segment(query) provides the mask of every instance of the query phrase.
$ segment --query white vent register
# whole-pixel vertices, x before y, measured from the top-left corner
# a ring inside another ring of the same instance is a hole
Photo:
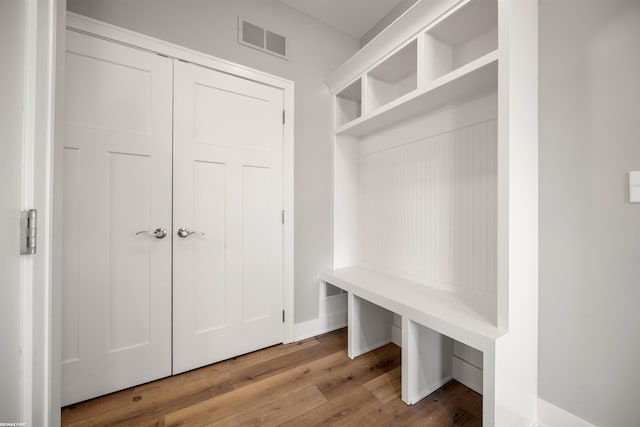
[[[287,42],[286,37],[266,29],[239,17],[238,22],[238,42],[242,44],[282,58],[287,60]]]

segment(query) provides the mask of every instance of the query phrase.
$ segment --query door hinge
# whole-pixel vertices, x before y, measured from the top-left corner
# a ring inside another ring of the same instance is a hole
[[[282,124],[285,124],[286,118],[286,114],[284,109],[282,112]]]
[[[32,209],[30,210],[22,211],[20,224],[21,230],[21,234],[20,255],[32,255],[36,253],[37,245],[37,210]]]
[[[285,323],[285,310],[282,310],[282,322]]]
[[[282,210],[281,213],[281,220],[282,224],[285,224],[285,210]]]

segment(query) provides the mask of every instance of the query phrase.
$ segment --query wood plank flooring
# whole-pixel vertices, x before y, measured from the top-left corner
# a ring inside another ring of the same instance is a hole
[[[452,381],[414,406],[407,406],[400,400],[401,388],[400,347],[390,344],[352,360],[346,356],[347,329],[337,331],[296,343],[276,346],[192,371],[63,408],[62,426],[326,426],[463,426],[468,427],[481,426],[482,397],[459,383]]]

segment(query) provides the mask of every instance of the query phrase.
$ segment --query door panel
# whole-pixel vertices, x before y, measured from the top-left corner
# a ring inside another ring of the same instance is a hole
[[[281,342],[283,338],[282,309],[283,305],[282,238],[281,210],[282,206],[282,120],[283,94],[281,90],[190,64],[176,62],[174,69],[174,355],[174,374]],[[180,239],[175,233],[181,227],[204,232]]]
[[[79,232],[78,228],[80,199],[79,192],[79,149],[64,147],[63,152],[63,199],[62,203],[65,208],[63,219],[64,240],[63,238],[62,297],[64,308],[62,312],[62,360],[68,362],[77,360],[79,356],[79,268]]]
[[[107,352],[113,352],[150,343],[150,318],[151,286],[150,279],[151,267],[150,246],[157,244],[148,238],[132,239],[131,230],[147,230],[150,225],[150,193],[148,189],[152,188],[151,160],[150,156],[120,153],[109,153],[108,158],[108,228],[110,236],[108,253],[109,265],[108,297],[107,304],[109,308],[107,329],[109,330]]]
[[[268,92],[278,90],[254,83],[231,77],[239,87],[233,91],[200,83],[194,83],[193,87],[194,113],[194,142],[233,148],[245,148],[250,150],[269,151],[273,148],[269,140],[256,137],[273,130],[273,123],[278,123],[281,111],[272,111]],[[217,117],[216,121],[210,118]],[[246,126],[250,122],[251,126]],[[255,93],[251,92],[256,89]]]
[[[226,296],[226,270],[225,266],[226,254],[225,250],[226,234],[226,168],[224,164],[209,162],[195,161],[193,165],[193,191],[194,197],[193,210],[194,224],[199,224],[207,233],[207,239],[200,239],[193,242],[194,248],[193,258],[194,280],[193,284],[194,294],[194,331],[198,334],[226,327],[227,321],[225,306]]]
[[[268,317],[271,312],[269,296],[270,287],[264,286],[264,278],[269,277],[269,256],[270,246],[269,235],[270,195],[269,188],[271,187],[270,168],[247,166],[242,166],[242,188],[243,201],[242,221],[243,235],[242,274],[243,296],[243,322],[249,322]]]
[[[166,376],[171,374],[171,237],[160,239],[136,232],[160,227],[171,230],[172,61],[160,56],[68,31],[66,62],[66,140],[64,145],[63,232],[63,337],[62,396],[64,405]]]
[[[68,94],[66,102],[67,123],[71,125],[134,134],[151,135],[151,114],[149,102],[152,98],[152,74],[148,69],[135,67],[125,60],[137,55],[139,51],[128,52],[121,58],[119,63],[114,63],[104,58],[98,57],[99,51],[84,54],[78,51],[67,50],[66,62],[68,79],[74,83],[66,89]]]

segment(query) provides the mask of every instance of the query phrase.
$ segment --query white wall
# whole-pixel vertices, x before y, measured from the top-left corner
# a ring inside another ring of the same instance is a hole
[[[331,267],[331,133],[332,123],[330,94],[324,82],[327,76],[359,48],[358,40],[323,24],[275,0],[68,0],[68,9],[75,12],[280,76],[296,82],[295,169],[295,323],[318,317],[318,287],[317,276],[320,269]],[[283,60],[237,43],[237,16],[288,37],[289,61]]]
[[[540,0],[540,220],[539,393],[541,398],[596,425],[610,427],[639,426],[638,408],[640,381],[640,204],[628,204],[627,172],[640,169],[640,0],[587,1],[583,0]]]

